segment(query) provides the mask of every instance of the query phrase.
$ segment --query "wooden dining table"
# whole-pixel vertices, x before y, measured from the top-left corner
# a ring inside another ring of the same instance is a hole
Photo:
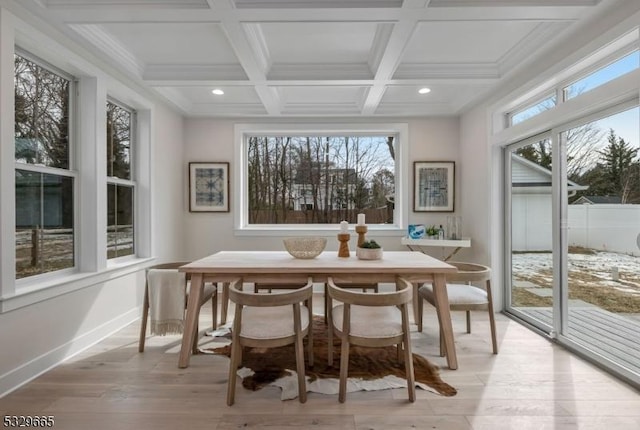
[[[446,275],[458,271],[455,267],[425,254],[408,251],[385,251],[382,260],[360,260],[353,251],[350,257],[339,257],[335,251],[326,251],[312,259],[298,259],[283,251],[221,251],[180,267],[179,270],[191,275],[191,283],[178,366],[183,369],[189,365],[192,342],[196,333],[200,307],[200,300],[205,282],[231,282],[239,278],[244,282],[305,282],[310,275],[314,282],[325,283],[330,276],[337,282],[356,282],[361,283],[394,282],[396,277],[403,277],[414,284],[414,302],[419,299],[416,293],[418,284],[432,282],[437,314],[444,341],[448,367],[453,370],[458,368],[445,279]]]

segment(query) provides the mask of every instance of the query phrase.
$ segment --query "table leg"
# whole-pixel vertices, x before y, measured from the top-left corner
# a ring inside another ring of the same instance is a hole
[[[221,300],[222,301],[221,306],[221,310],[220,325],[226,324],[227,318],[228,309],[229,301],[229,290],[230,282],[223,282],[221,287],[222,291]]]
[[[445,274],[435,274],[434,277],[433,291],[439,323],[444,341],[448,367],[453,370],[458,368],[457,357],[455,348],[451,317],[445,278]]]
[[[413,291],[413,299],[412,301],[413,305],[414,321],[416,325],[419,320],[419,305],[418,301],[422,299],[418,296],[418,290],[421,284],[416,283],[412,283]]]
[[[179,368],[184,368],[188,367],[190,358],[192,342],[196,333],[200,306],[199,306],[203,290],[203,275],[200,273],[193,273],[191,279],[191,283],[184,328],[178,365]]]

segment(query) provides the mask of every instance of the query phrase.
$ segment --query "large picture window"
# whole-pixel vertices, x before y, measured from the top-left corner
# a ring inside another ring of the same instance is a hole
[[[72,79],[36,61],[16,54],[14,66],[15,102],[15,152],[16,254],[16,279],[67,268],[74,267],[74,173],[71,169],[69,118]]]
[[[108,101],[106,122],[107,138],[107,258],[114,258],[134,254],[135,250],[134,241],[134,199],[135,183],[132,179],[131,158],[133,130],[135,116],[134,111],[112,101]]]
[[[366,213],[367,224],[394,224],[394,200],[396,189],[396,173],[395,160],[397,136],[377,134],[363,135],[245,135],[245,144],[247,164],[247,192],[248,224],[334,224],[344,220],[354,224],[358,213]]]

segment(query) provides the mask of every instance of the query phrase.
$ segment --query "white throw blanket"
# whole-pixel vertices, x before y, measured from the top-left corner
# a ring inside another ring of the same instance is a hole
[[[150,269],[147,275],[147,279],[149,291],[150,315],[150,329],[151,335],[179,334],[183,333],[186,290],[186,282],[185,273],[172,269]]]

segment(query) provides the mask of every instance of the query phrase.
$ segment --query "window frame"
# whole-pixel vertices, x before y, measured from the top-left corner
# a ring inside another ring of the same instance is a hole
[[[407,157],[409,141],[408,123],[357,123],[353,124],[341,123],[308,123],[295,124],[288,123],[237,123],[234,128],[234,164],[235,168],[233,173],[235,188],[233,203],[234,221],[234,235],[239,236],[278,236],[284,234],[322,234],[337,231],[337,224],[249,224],[248,220],[247,169],[247,137],[256,135],[273,136],[309,135],[340,136],[347,134],[354,136],[391,135],[396,136],[395,157],[395,183],[396,189],[394,211],[394,224],[369,225],[369,231],[375,231],[378,236],[402,236],[408,223],[408,210],[404,207],[408,201],[409,192],[407,166]]]
[[[70,82],[74,89],[69,99],[69,166],[74,176],[74,245],[75,267],[19,279],[15,279],[15,227],[15,115],[2,115],[0,141],[0,200],[11,203],[0,207],[0,314],[11,311],[82,289],[99,286],[119,277],[137,273],[153,260],[152,209],[152,157],[151,144],[154,134],[154,116],[156,111],[154,99],[136,89],[135,82],[118,79],[98,64],[90,62],[30,25],[10,14],[2,16],[0,60],[0,104],[3,112],[15,112],[14,90],[15,68],[15,54],[21,55],[65,76],[72,75],[78,77]],[[137,124],[132,132],[137,143],[135,164],[137,191],[135,197],[135,217],[138,227],[135,232],[136,254],[108,261],[106,257],[106,212],[102,214],[106,199],[105,125],[107,92],[133,108],[137,114]],[[20,167],[32,168],[21,162]]]
[[[77,160],[75,154],[76,129],[75,122],[77,115],[77,102],[76,97],[78,79],[71,74],[61,69],[41,58],[15,45],[13,55],[15,68],[15,56],[19,56],[56,75],[68,81],[69,114],[67,135],[68,141],[68,168],[63,168],[15,161],[15,153],[13,159],[13,176],[17,170],[21,170],[38,173],[71,178],[73,185],[73,259],[74,263],[72,267],[37,274],[17,279],[14,272],[15,291],[29,290],[32,285],[71,275],[78,272],[78,248],[79,223],[78,219],[79,211],[79,198],[78,194],[79,180],[79,173],[77,169]],[[12,135],[13,139],[12,151],[15,151],[15,131]],[[14,253],[13,265],[15,269],[16,258]],[[13,246],[14,252],[16,244],[14,236]],[[15,105],[12,113],[15,118]],[[15,195],[13,209],[15,211]],[[15,221],[12,229],[16,229]],[[15,183],[13,187],[15,193]]]
[[[638,48],[637,44],[632,44],[616,50],[596,61],[592,64],[581,69],[579,73],[575,73],[559,82],[555,86],[556,90],[560,96],[557,103],[564,103],[571,100],[610,82],[611,80],[605,82],[591,89],[570,98],[567,98],[567,90],[570,86],[612,64],[635,52],[640,52],[640,48]],[[614,80],[619,78],[634,71],[633,70],[613,79]]]
[[[130,259],[135,257],[137,252],[137,239],[136,230],[138,206],[136,174],[137,176],[137,156],[136,152],[137,140],[137,111],[133,108],[123,103],[111,96],[107,96],[105,107],[110,103],[129,112],[131,116],[129,135],[130,136],[129,151],[129,179],[125,179],[114,176],[110,176],[106,175],[106,186],[112,185],[119,186],[127,187],[132,189],[133,197],[133,253],[131,254],[109,258],[107,250],[107,265],[112,264],[117,261]],[[107,211],[104,216],[108,218],[108,207],[109,203],[107,199]],[[108,200],[108,191],[105,196]],[[105,116],[105,129],[106,127],[106,114]],[[107,230],[104,234],[108,234]]]

